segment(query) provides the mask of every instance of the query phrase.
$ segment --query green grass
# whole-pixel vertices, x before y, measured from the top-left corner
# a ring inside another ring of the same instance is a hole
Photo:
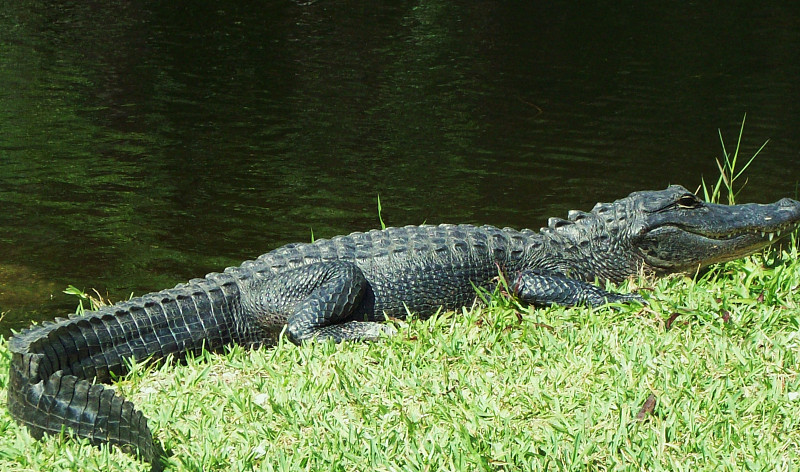
[[[737,189],[736,182],[765,147],[770,140],[767,140],[759,147],[743,166],[739,167],[739,156],[746,118],[746,113],[742,120],[735,148],[732,154],[726,150],[725,142],[720,129],[718,130],[723,156],[723,160],[716,159],[717,166],[720,172],[717,182],[713,185],[707,184],[703,178],[701,184],[705,200],[709,202],[719,203],[723,191],[727,197],[727,204],[731,205],[735,204],[736,196],[747,183],[746,179]]]
[[[252,351],[235,348],[222,355],[205,354],[182,365],[171,363],[149,369],[139,366],[115,387],[149,416],[156,436],[172,454],[168,469],[182,471],[237,471],[488,470],[492,471],[643,470],[685,471],[796,470],[800,460],[800,318],[797,293],[800,277],[797,249],[792,245],[791,253],[759,255],[717,267],[695,280],[679,276],[641,283],[650,306],[533,309],[495,297],[489,306],[399,324],[399,335],[374,343],[284,345]],[[8,354],[4,341],[0,344],[0,469],[20,471],[61,470],[147,470],[146,465],[112,447],[97,448],[61,437],[35,441],[10,418],[5,408]],[[657,400],[641,422],[636,418],[650,394]]]

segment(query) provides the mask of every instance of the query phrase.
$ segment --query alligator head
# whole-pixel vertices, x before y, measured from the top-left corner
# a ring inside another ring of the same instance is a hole
[[[720,205],[705,202],[681,186],[673,185],[664,190],[634,192],[627,197],[611,203],[598,203],[591,212],[570,211],[568,220],[552,218],[542,232],[548,241],[550,254],[561,255],[549,265],[550,269],[583,280],[604,280],[619,281],[642,270],[657,274],[695,271],[710,264],[736,259],[755,252],[789,234],[800,225],[800,202],[788,198],[769,204]]]
[[[800,202],[786,198],[771,204],[722,205],[704,202],[681,186],[672,186],[663,191],[634,193],[627,197],[636,202],[641,214],[631,238],[631,245],[642,255],[646,267],[658,273],[683,272],[696,270],[710,264],[736,259],[755,252],[771,244],[796,229],[800,223]]]

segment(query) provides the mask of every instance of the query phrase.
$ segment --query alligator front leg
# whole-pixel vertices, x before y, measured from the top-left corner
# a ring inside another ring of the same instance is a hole
[[[346,261],[331,261],[314,263],[281,273],[261,286],[253,287],[258,293],[260,317],[266,317],[265,323],[271,322],[270,318],[277,315],[286,318],[287,334],[291,341],[298,344],[306,340],[316,339],[321,340],[328,339],[338,342],[349,340],[369,340],[376,339],[383,333],[390,333],[392,328],[376,321],[352,321],[352,314],[361,302],[367,287],[367,282],[361,270],[353,263]]]
[[[513,287],[514,294],[523,302],[539,306],[549,306],[553,305],[568,306],[582,305],[597,306],[613,302],[628,302],[633,301],[644,303],[643,299],[637,294],[618,294],[604,290],[594,285],[558,275],[537,272],[528,270],[522,272],[518,275]]]

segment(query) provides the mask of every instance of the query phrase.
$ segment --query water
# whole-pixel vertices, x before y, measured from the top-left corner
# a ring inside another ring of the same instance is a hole
[[[378,227],[375,199],[380,193],[388,225],[465,222],[537,228],[549,217],[621,197],[632,191],[680,183],[694,190],[703,175],[713,179],[720,151],[718,128],[733,148],[743,114],[748,113],[742,152],[749,156],[768,138],[769,144],[747,173],[748,183],[740,199],[766,202],[798,194],[800,142],[800,5],[767,6],[751,1],[714,9],[697,5],[654,6],[637,2],[578,7],[547,2],[431,1],[319,1],[305,5],[280,0],[249,6],[234,2],[192,2],[188,8],[167,2],[6,2],[0,10],[0,307],[0,334],[73,310],[77,301],[61,292],[69,284],[118,299],[159,289],[250,258],[282,244]]]

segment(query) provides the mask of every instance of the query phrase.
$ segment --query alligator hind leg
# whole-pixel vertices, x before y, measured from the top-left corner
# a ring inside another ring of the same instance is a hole
[[[315,263],[282,273],[266,283],[265,287],[260,287],[260,312],[269,317],[276,313],[280,313],[287,318],[287,333],[291,341],[298,344],[305,340],[316,339],[328,339],[338,342],[349,340],[370,340],[378,338],[381,333],[391,333],[391,327],[375,321],[352,321],[352,316],[366,292],[367,282],[362,272],[355,264],[345,261],[332,261]]]

